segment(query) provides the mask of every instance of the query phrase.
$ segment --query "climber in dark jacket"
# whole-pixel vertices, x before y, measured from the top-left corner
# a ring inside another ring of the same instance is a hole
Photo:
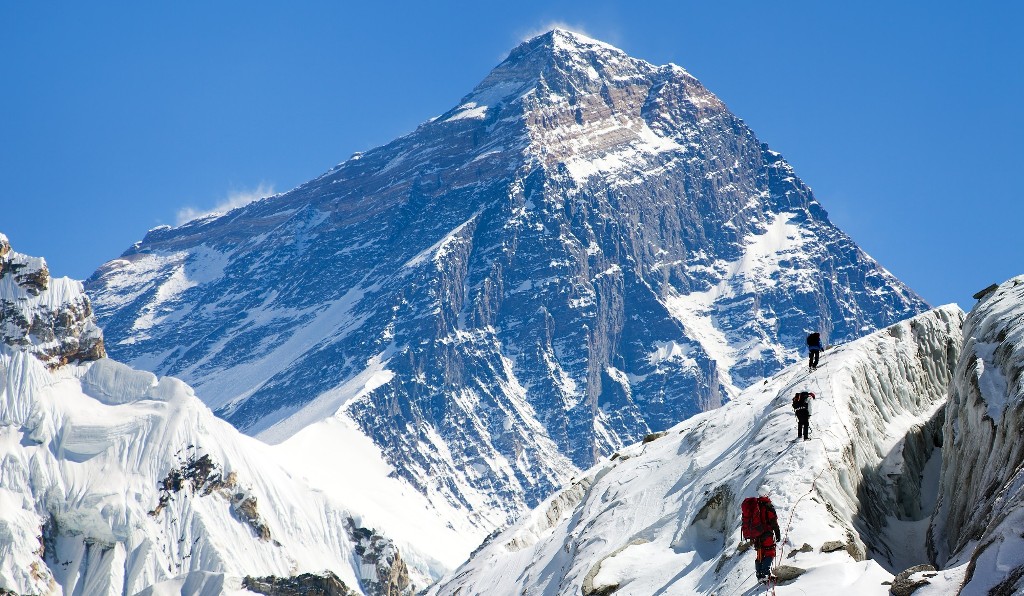
[[[801,438],[806,441],[809,437],[810,400],[816,398],[814,393],[805,391],[800,391],[794,396],[792,404],[798,421],[798,434],[797,441]]]
[[[820,354],[824,349],[821,342],[820,333],[815,332],[807,335],[807,342],[809,357],[809,369],[814,370],[817,368],[819,360]]]

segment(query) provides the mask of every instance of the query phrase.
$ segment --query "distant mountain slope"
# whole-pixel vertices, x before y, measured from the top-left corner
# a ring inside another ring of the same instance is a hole
[[[720,409],[700,415],[620,451],[579,476],[520,521],[495,536],[464,565],[427,592],[433,596],[465,594],[676,596],[695,594],[757,594],[753,552],[740,548],[740,504],[745,497],[769,493],[778,510],[782,534],[777,573],[785,579],[773,594],[887,595],[894,573],[928,561],[924,530],[936,500],[927,487],[936,488],[943,449],[936,448],[933,437],[940,433],[948,388],[956,365],[964,313],[954,305],[926,313],[826,353],[821,367],[811,374],[797,364],[762,384],[753,385]],[[797,441],[791,397],[799,390],[813,391],[810,441]]]
[[[137,371],[102,355],[102,336],[89,313],[89,301],[77,281],[49,278],[44,260],[15,253],[0,234],[0,328],[6,331],[0,343],[0,594],[134,594],[156,584],[167,582],[197,587],[187,593],[241,591],[244,576],[286,578],[305,572],[325,576],[330,571],[341,594],[409,596],[453,563],[443,555],[451,540],[444,527],[430,527],[428,513],[412,513],[431,534],[420,538],[421,551],[402,541],[402,548],[380,532],[368,528],[366,519],[289,474],[289,455],[243,434],[216,417],[181,380]],[[369,473],[345,478],[351,484],[378,485],[385,481]],[[33,331],[31,342],[10,330],[26,320]],[[68,364],[57,362],[72,353],[83,356]],[[392,494],[392,503],[417,504]],[[55,346],[77,346],[83,349],[50,350]]]
[[[481,531],[506,523],[609,452],[722,403],[743,387],[797,360],[805,331],[818,328],[834,343],[844,342],[919,312],[927,305],[840,232],[788,164],[694,78],[675,65],[655,66],[578,34],[555,29],[515,48],[458,106],[383,147],[356,155],[312,182],[228,213],[153,231],[119,258],[101,267],[87,284],[112,355],[135,366],[188,380],[217,413],[245,432],[276,443],[312,424],[334,419],[367,435],[394,469],[442,509],[467,513]]]

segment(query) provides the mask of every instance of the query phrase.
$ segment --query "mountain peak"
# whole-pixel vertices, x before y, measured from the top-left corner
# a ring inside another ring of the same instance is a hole
[[[559,94],[571,94],[599,90],[602,82],[633,79],[638,74],[649,74],[659,70],[657,66],[630,56],[620,49],[606,43],[566,29],[556,28],[525,41],[511,51],[506,59],[496,66],[461,103],[477,106],[493,106],[519,96],[542,84]]]
[[[525,46],[555,48],[572,51],[578,51],[592,49],[609,50],[621,54],[625,52],[605,42],[590,37],[584,34],[563,28],[554,28],[546,32],[524,41],[519,47]]]

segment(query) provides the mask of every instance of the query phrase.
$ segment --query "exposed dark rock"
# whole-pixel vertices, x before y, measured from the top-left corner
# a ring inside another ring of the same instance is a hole
[[[972,298],[976,300],[981,300],[994,292],[998,289],[998,284],[994,283],[985,288],[973,294]]]
[[[416,592],[416,588],[412,584],[407,566],[401,557],[399,550],[391,540],[368,528],[358,527],[352,518],[347,518],[344,525],[355,546],[356,553],[363,563],[363,569],[369,568],[374,570],[372,574],[364,574],[360,579],[361,587],[369,596],[410,596]]]
[[[268,596],[360,596],[332,572],[327,571],[320,575],[306,573],[292,577],[284,578],[272,576],[258,577],[246,576],[242,582],[242,587],[249,591]]]
[[[105,356],[103,337],[93,318],[91,303],[77,282],[65,279],[54,282],[73,286],[58,294],[60,301],[46,300],[44,294],[49,291],[51,282],[47,266],[42,258],[31,257],[12,251],[4,238],[0,248],[0,279],[8,278],[14,281],[16,287],[6,295],[0,295],[0,341],[20,350],[28,351],[52,369],[74,361],[92,361]]]
[[[896,575],[890,588],[890,593],[894,596],[909,596],[919,588],[930,583],[922,576],[927,573],[936,571],[934,567],[930,565],[919,565],[910,568]]]
[[[806,569],[788,565],[778,565],[773,572],[776,575],[777,581],[782,582],[789,581],[795,579],[806,572]]]
[[[649,443],[662,437],[667,435],[669,433],[666,431],[659,431],[661,432],[652,433],[645,436],[642,441],[644,444]]]
[[[230,503],[233,517],[249,526],[258,538],[268,542],[272,537],[270,531],[258,513],[257,498],[238,487],[237,475],[233,472],[224,477],[221,467],[207,454],[199,456],[190,445],[187,449],[188,455],[179,467],[171,469],[159,485],[161,492],[157,505],[149,514],[155,517],[159,515],[175,495],[183,491],[189,496],[204,497],[216,494]]]
[[[793,550],[787,555],[788,558],[792,558],[796,556],[796,555],[800,553],[813,552],[813,548],[809,543],[804,543],[801,548]]]
[[[825,553],[833,552],[846,549],[846,543],[839,541],[834,540],[832,541],[827,541],[820,547],[820,552]]]

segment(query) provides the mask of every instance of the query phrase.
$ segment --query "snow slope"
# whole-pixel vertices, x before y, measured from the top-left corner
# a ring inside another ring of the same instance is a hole
[[[919,453],[913,438],[942,411],[961,340],[962,310],[947,305],[826,352],[817,371],[809,373],[804,365],[791,366],[766,382],[751,387],[720,409],[701,414],[601,461],[511,527],[496,535],[463,566],[431,588],[430,595],[517,595],[606,594],[648,596],[702,594],[752,594],[758,592],[753,577],[753,554],[739,549],[739,505],[744,497],[767,492],[777,506],[784,535],[778,563],[806,571],[777,587],[777,594],[886,594],[893,576],[884,559],[864,558],[886,544],[885,517],[872,516],[871,509],[889,514],[896,522],[908,508],[900,483],[920,486],[927,473],[908,456]],[[814,392],[812,440],[795,442],[795,420],[790,403],[793,393],[805,389]],[[927,563],[923,542],[903,556]]]
[[[425,536],[417,538],[425,547],[419,551],[404,541],[401,551],[386,537],[365,527],[365,519],[322,492],[312,489],[288,470],[292,458],[309,457],[300,450],[287,454],[242,434],[212,413],[183,381],[136,370],[107,358],[58,366],[28,343],[0,342],[0,589],[23,594],[133,594],[154,585],[239,585],[243,576],[280,576],[332,571],[355,593],[409,595],[451,565],[433,554]],[[68,280],[44,280],[33,295],[23,295],[8,268],[0,276],[0,301],[7,305],[0,324],[32,314],[40,303],[89,305],[80,285]],[[363,479],[355,473],[344,480],[357,487]],[[96,327],[89,317],[82,325]]]

